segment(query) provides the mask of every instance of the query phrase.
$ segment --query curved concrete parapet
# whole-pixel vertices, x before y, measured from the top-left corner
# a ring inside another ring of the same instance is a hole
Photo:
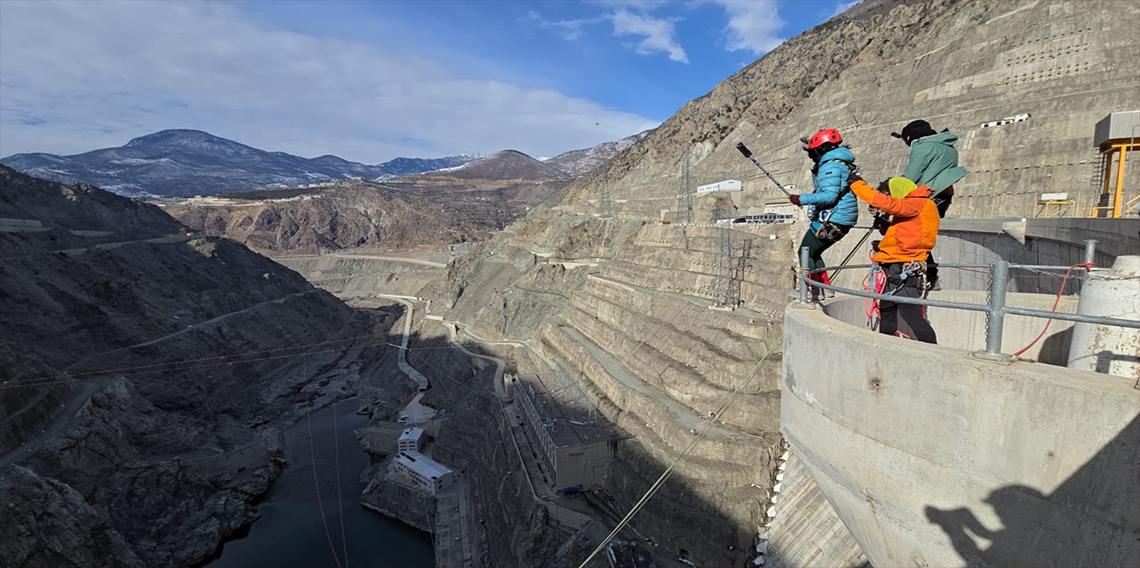
[[[1140,390],[1133,388],[1134,380],[1038,363],[1018,362],[1004,365],[972,357],[966,349],[930,345],[882,335],[834,318],[838,312],[857,312],[862,299],[844,298],[848,309],[787,309],[785,316],[784,368],[780,421],[784,435],[874,566],[1140,566]],[[946,336],[978,336],[982,331],[957,329]],[[983,325],[981,318],[962,319],[959,327]]]

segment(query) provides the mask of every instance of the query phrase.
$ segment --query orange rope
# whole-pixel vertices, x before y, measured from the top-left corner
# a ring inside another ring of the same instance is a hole
[[[1066,272],[1055,299],[1054,305],[1050,311],[1055,312],[1062,296],[1064,292],[1067,281],[1071,273],[1074,269],[1079,267],[1087,270],[1091,269],[1094,265],[1093,263],[1079,263],[1071,266]],[[1040,334],[1027,345],[1013,354],[1015,357],[1019,356],[1036,344],[1046,333],[1053,319],[1049,318]]]

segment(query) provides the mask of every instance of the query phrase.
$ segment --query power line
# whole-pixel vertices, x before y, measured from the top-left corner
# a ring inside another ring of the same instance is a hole
[[[334,459],[336,466],[337,492],[337,497],[342,540],[342,546],[345,568],[348,568],[348,558],[342,492],[341,485],[341,475],[339,453],[339,444],[337,418],[337,412],[338,400],[334,399],[332,408],[334,443]]]
[[[203,358],[171,361],[159,364],[94,371],[76,375],[64,374],[40,377],[23,381],[17,384],[7,385],[0,385],[0,390],[7,389],[29,387],[72,382],[78,378],[95,379],[104,378],[108,375],[129,376],[161,372],[169,372],[199,369],[242,363],[302,357],[308,354],[335,353],[349,349],[360,349],[376,346],[388,346],[398,349],[406,349],[410,351],[424,351],[448,349],[453,347],[406,347],[385,341],[300,353],[245,359],[228,360],[246,355],[241,353]],[[286,348],[249,352],[248,354],[265,353],[299,349],[323,344],[344,342],[379,336],[388,334],[367,334],[334,341],[305,344]],[[204,362],[210,361],[213,363],[172,368],[168,367],[194,362]]]
[[[774,342],[768,351],[750,370],[745,380],[736,386],[713,416],[708,420],[692,440],[672,462],[628,513],[608,535],[577,568],[583,568],[618,534],[641,509],[671,475],[677,465],[692,449],[708,429],[719,420],[732,403],[739,392],[751,383],[760,367],[782,343],[783,333],[780,337]]]
[[[329,546],[338,568],[343,568],[337,555],[328,526],[323,506],[323,501],[320,494],[319,481],[317,474],[315,452],[313,438],[313,432],[310,418],[312,411],[305,414],[308,431],[308,438],[311,461],[311,467],[321,519]],[[307,376],[309,372],[308,365],[308,357],[306,356],[304,360],[304,372]]]

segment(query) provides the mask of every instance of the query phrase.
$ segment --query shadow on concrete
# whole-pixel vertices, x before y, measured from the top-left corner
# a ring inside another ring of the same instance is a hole
[[[480,524],[480,559],[475,565],[507,566],[578,565],[654,483],[669,464],[653,457],[634,438],[624,441],[611,465],[600,498],[590,501],[584,493],[560,499],[579,499],[581,507],[593,507],[596,522],[571,535],[534,502],[511,440],[510,429],[494,395],[494,364],[475,370],[471,357],[452,347],[440,328],[440,336],[414,331],[409,345],[408,362],[429,378],[431,385],[421,402],[443,410],[432,456],[467,475]],[[639,541],[655,555],[661,567],[685,567],[677,560],[682,554],[703,566],[739,566],[752,561],[755,533],[705,497],[680,475],[675,475],[666,482],[615,541]],[[519,373],[518,362],[500,352],[492,352],[478,342],[460,341],[470,352],[504,359],[506,372]],[[753,515],[748,524],[759,526],[761,513],[759,492],[751,496]],[[603,551],[587,566],[594,568],[609,566]],[[597,420],[619,430],[598,413]],[[734,504],[746,500],[744,495],[732,497]]]
[[[1001,520],[1002,528],[992,530],[983,525],[969,508],[944,510],[931,506],[925,508],[926,517],[944,531],[966,566],[976,567],[1109,566],[1140,566],[1140,418],[1136,418],[1092,458],[1050,494],[1022,485],[1009,485],[995,490],[984,500]],[[979,540],[990,541],[988,546],[978,545]]]
[[[1067,367],[1068,357],[1073,332],[1073,328],[1069,327],[1062,331],[1047,335],[1042,341],[1042,345],[1038,357],[1038,361],[1045,364]]]

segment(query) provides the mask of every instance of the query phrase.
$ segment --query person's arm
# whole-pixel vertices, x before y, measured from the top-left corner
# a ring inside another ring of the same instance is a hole
[[[910,152],[907,165],[904,170],[902,176],[918,184],[923,171],[930,165],[934,158],[935,152],[921,148],[915,148]]]
[[[817,177],[818,190],[810,194],[801,194],[800,201],[803,205],[812,205],[826,208],[834,206],[838,201],[842,190],[850,173],[849,169],[840,161],[825,164],[822,171]]]
[[[914,217],[920,213],[926,199],[922,198],[909,198],[897,199],[878,192],[872,186],[860,179],[851,182],[851,190],[858,197],[880,211],[899,217]]]

